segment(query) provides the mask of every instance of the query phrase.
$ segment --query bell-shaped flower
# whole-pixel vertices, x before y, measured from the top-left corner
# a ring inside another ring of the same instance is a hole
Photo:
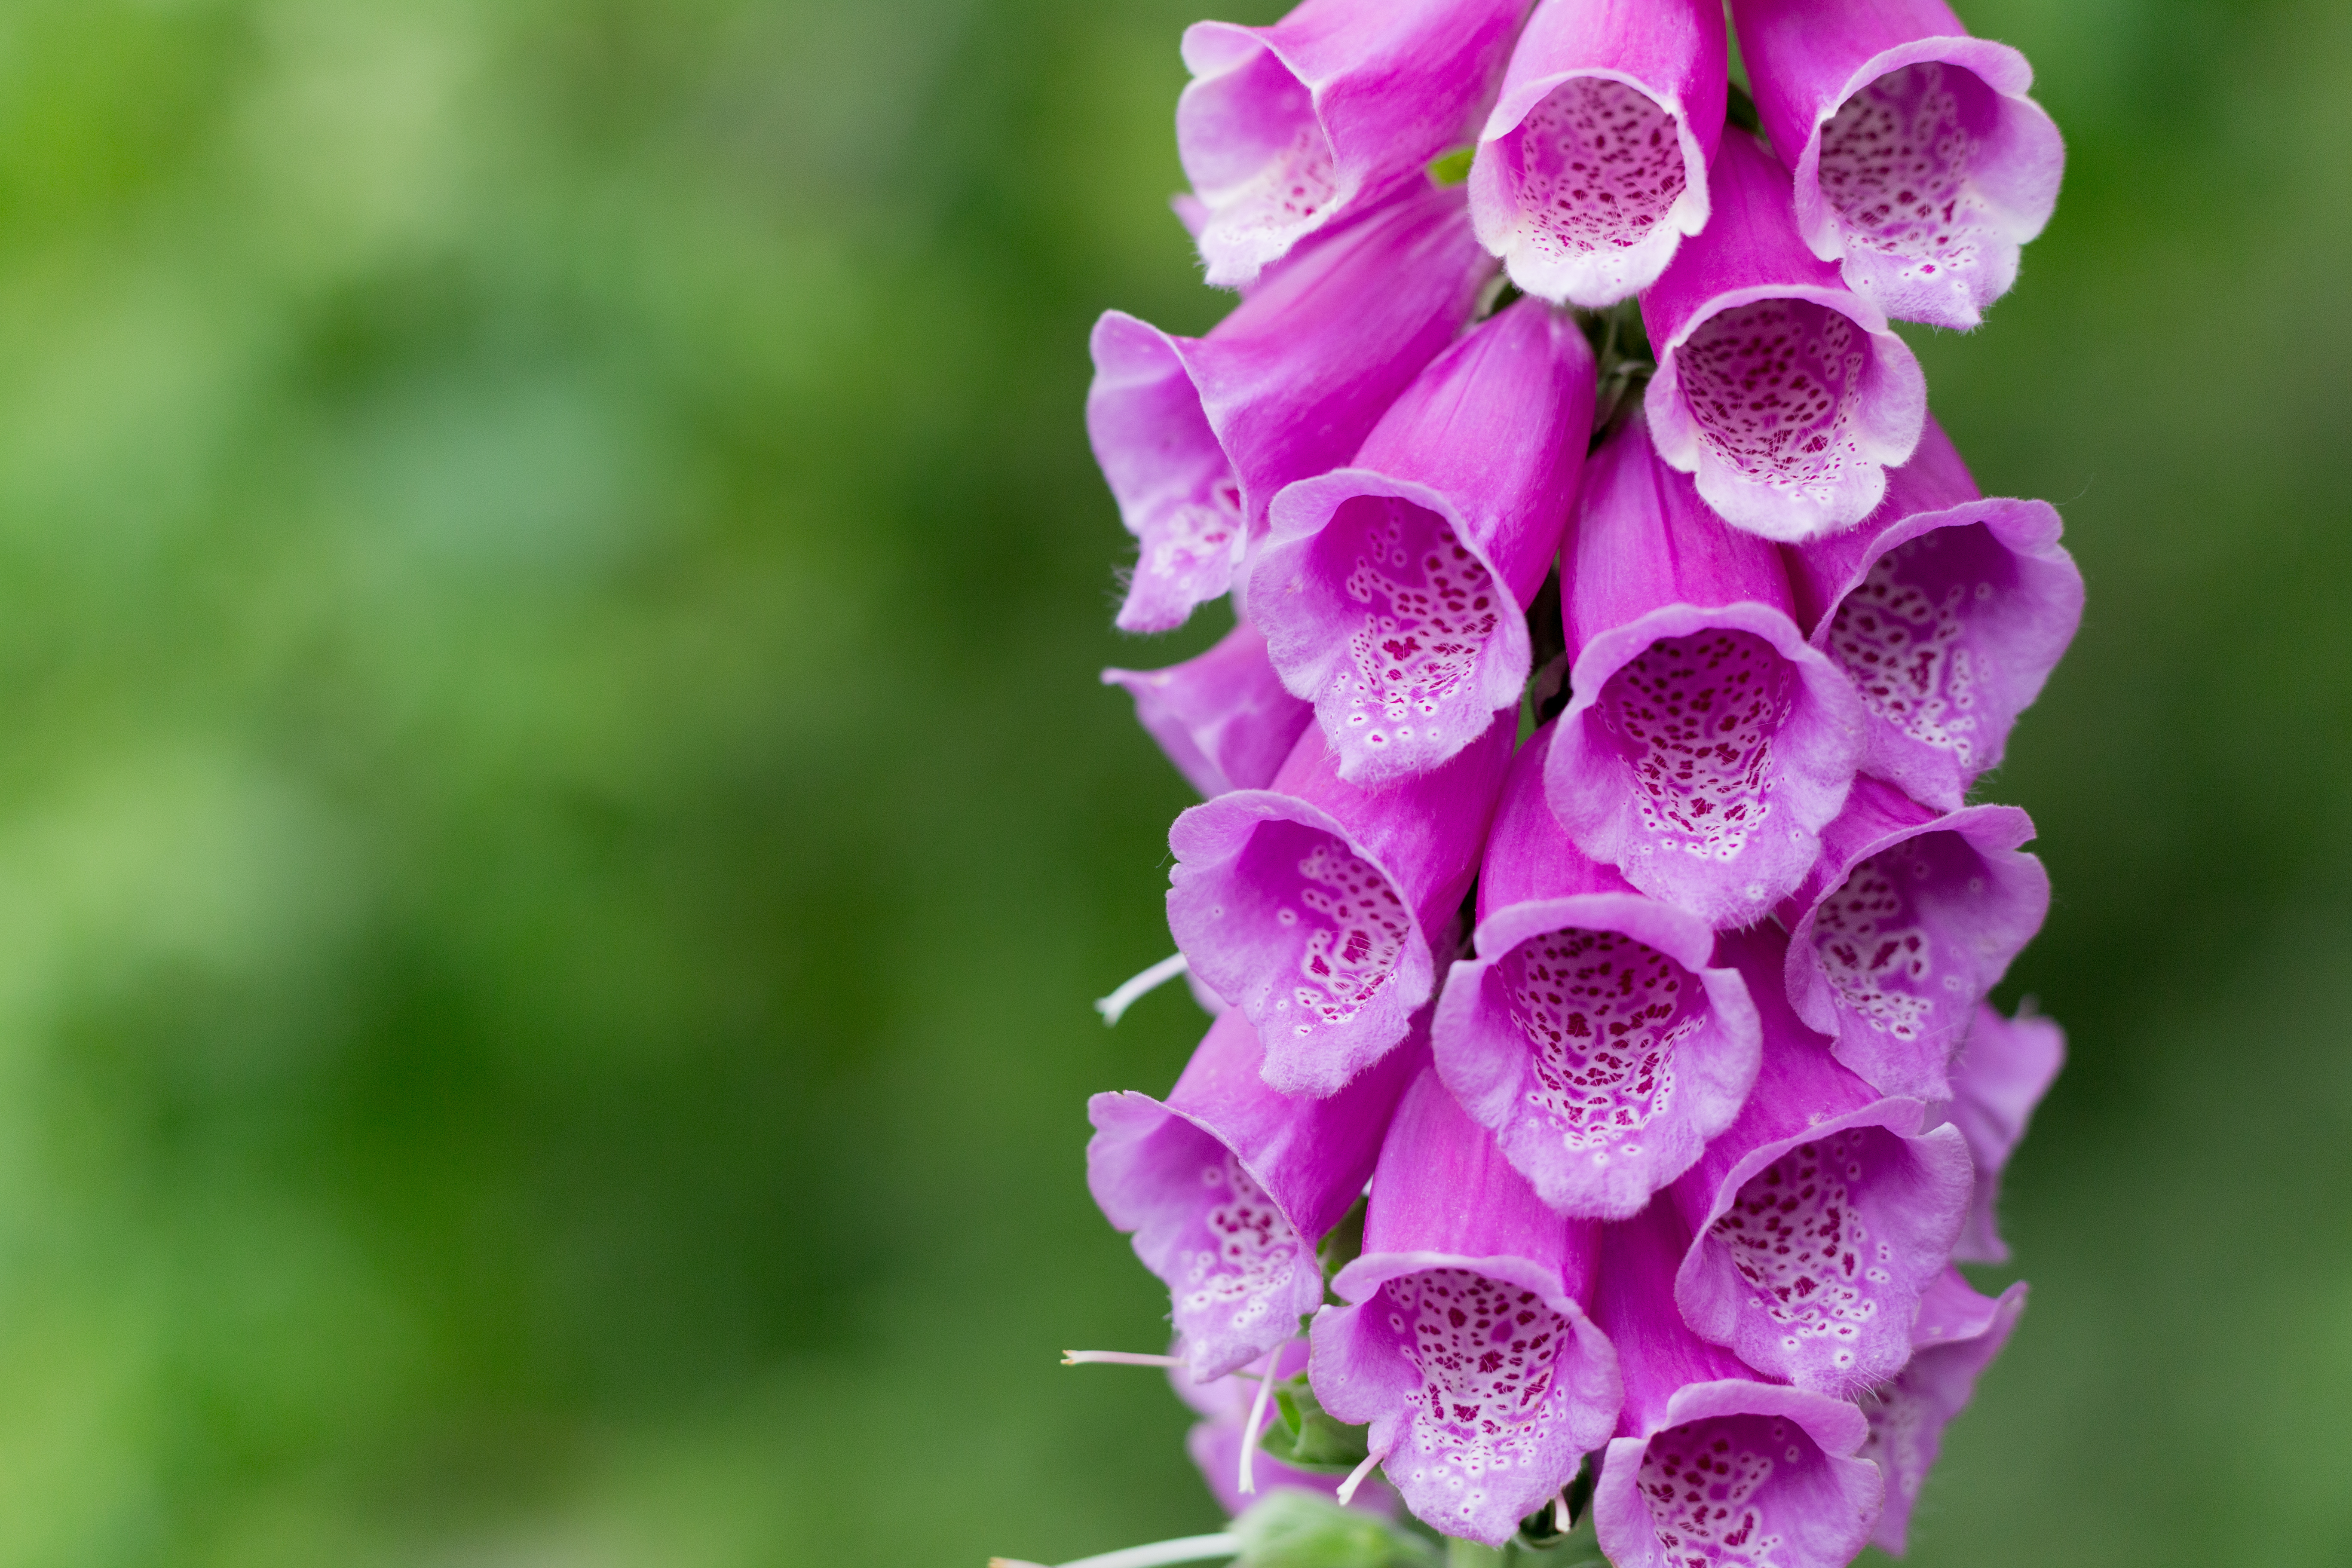
[[[2006,1019],[1990,1004],[1980,1004],[1952,1079],[1955,1094],[1947,1114],[1967,1141],[1975,1165],[1975,1194],[1954,1255],[1963,1262],[2003,1263],[2011,1255],[1997,1228],[1997,1208],[2000,1177],[2010,1155],[2022,1138],[2033,1110],[2063,1064],[2064,1032],[2051,1019],[2026,1015]]]
[[[1269,1089],[1259,1073],[1264,1057],[1254,1027],[1231,1012],[1214,1022],[1165,1102],[1132,1091],[1098,1094],[1089,1101],[1088,1186],[1114,1227],[1132,1234],[1137,1256],[1169,1287],[1182,1362],[1195,1382],[1223,1377],[1282,1346],[1324,1299],[1316,1247],[1361,1194],[1398,1098],[1426,1058],[1422,1045],[1398,1052],[1339,1093],[1319,1100],[1290,1099]]]
[[[1916,1099],[1884,1097],[1831,1057],[1827,1041],[1802,1026],[1779,991],[1786,939],[1769,925],[1722,937],[1721,956],[1736,963],[1758,996],[1764,1042],[1761,1069],[1742,1115],[1673,1187],[1674,1204],[1695,1236],[1675,1281],[1676,1301],[1694,1332],[1733,1350],[1749,1366],[1802,1387],[1849,1396],[1893,1374],[1909,1357],[1911,1328],[1923,1293],[1944,1271],[1970,1200],[1972,1171],[1968,1147],[1956,1128],[1920,1132],[1927,1107]]]
[[[1170,1381],[1181,1399],[1202,1417],[1187,1434],[1186,1449],[1221,1508],[1229,1516],[1240,1515],[1267,1492],[1285,1489],[1307,1491],[1335,1500],[1344,1476],[1298,1468],[1262,1450],[1252,1458],[1255,1495],[1243,1493],[1238,1485],[1241,1455],[1245,1445],[1258,1440],[1250,1422],[1264,1419],[1265,1407],[1257,1398],[1260,1377],[1289,1380],[1307,1368],[1309,1342],[1303,1335],[1286,1343],[1275,1355],[1270,1365],[1202,1384],[1194,1382],[1180,1369],[1172,1369]],[[1393,1490],[1375,1477],[1360,1482],[1345,1501],[1347,1506],[1383,1516],[1392,1515],[1398,1501]]]
[[[1878,307],[1843,285],[1835,268],[1812,255],[1793,226],[1789,173],[1750,137],[1736,132],[1724,139],[1709,173],[1712,213],[1706,229],[1684,244],[1663,275],[1642,297],[1642,312],[1659,365],[1644,394],[1651,429],[1661,455],[1675,468],[1694,474],[1699,494],[1732,525],[1774,540],[1796,542],[1858,523],[1881,503],[1887,468],[1909,459],[1927,416],[1924,373]]]
[[[1857,779],[1844,812],[1823,831],[1821,863],[1778,913],[1790,933],[1786,994],[1807,1026],[1834,1037],[1838,1060],[1885,1093],[1951,1100],[1948,1067],[1983,999],[2042,922],[2051,896],[2048,876],[2038,858],[2018,848],[2034,835],[2031,817],[2014,806],[1979,805],[1939,815],[1878,780]]]
[[[1553,1214],[1454,1101],[1433,1071],[1423,1072],[1399,1107],[1372,1181],[1362,1253],[1331,1282],[1345,1306],[1325,1308],[1313,1321],[1310,1379],[1324,1409],[1343,1421],[1370,1425],[1369,1448],[1414,1515],[1447,1535],[1498,1545],[1574,1476],[1585,1453],[1605,1440],[1617,1416],[1621,1392],[1615,1354],[1588,1317],[1599,1226]]]
[[[1793,208],[1798,227],[1816,256],[1841,264],[1844,281],[1892,316],[1966,331],[2016,279],[2021,246],[2039,234],[2054,207],[2063,167],[2063,143],[2049,115],[2028,97],[2032,70],[2019,50],[1969,36],[1944,0],[1733,0],[1733,13],[1763,128],[1795,174]]]
[[[1279,22],[1261,28],[1205,20],[1186,29],[1181,50],[1192,79],[1178,100],[1178,152],[1198,203],[1192,226],[1213,286],[1246,285],[1300,241],[1422,173],[1427,162],[1465,138],[1499,73],[1526,0],[1306,0]]]
[[[1886,1500],[1872,1537],[1874,1543],[1898,1556],[1906,1550],[1908,1522],[1927,1477],[1937,1457],[1944,1427],[1970,1402],[1978,1378],[2002,1350],[2024,1308],[2028,1286],[2022,1281],[2013,1284],[1996,1300],[1979,1296],[1956,1270],[1948,1270],[1925,1297],[1914,1332],[1915,1352],[1909,1363],[1863,1403],[1872,1430],[1863,1454],[1875,1464],[1885,1480]]]
[[[2034,700],[2079,626],[2084,598],[2081,574],[2062,546],[2058,512],[2043,500],[1983,500],[1956,449],[1932,417],[1910,462],[1888,474],[1887,499],[1861,527],[1790,549],[1790,572],[1801,615],[1812,639],[1855,685],[1871,716],[1863,767],[1937,809],[1956,809],[1977,775],[1998,764],[2015,719]]]
[[[1508,764],[1517,715],[1507,711],[1478,740],[1443,766],[1371,793],[1339,777],[1339,756],[1317,728],[1306,731],[1269,790],[1235,790],[1183,812],[1171,828],[1170,928],[1193,974],[1257,1026],[1265,1046],[1265,1080],[1283,1093],[1328,1095],[1404,1038],[1410,1017],[1433,993],[1438,962],[1453,958],[1454,918],[1474,878],[1496,795]]]
[[[1274,499],[1270,536],[1252,568],[1247,596],[1275,667],[1292,691],[1311,700],[1348,780],[1370,784],[1434,767],[1478,738],[1499,710],[1517,706],[1530,669],[1525,614],[1555,558],[1590,437],[1595,392],[1593,354],[1574,321],[1537,300],[1521,300],[1483,323],[1434,361],[1371,432],[1350,467],[1292,484]]]
[[[1817,832],[1842,806],[1861,752],[1864,713],[1849,683],[1800,633],[1780,555],[1761,539],[1729,529],[1701,501],[1689,479],[1659,462],[1637,419],[1617,428],[1591,458],[1563,555],[1563,606],[1572,693],[1546,760],[1546,794],[1563,828],[1584,853],[1618,868],[1636,889],[1689,910],[1717,928],[1751,923],[1798,886],[1818,854]]]
[[[1468,179],[1469,199],[1478,235],[1523,292],[1595,310],[1613,305],[1654,283],[1687,235],[1697,234],[1709,219],[1707,169],[1720,141],[1726,104],[1727,42],[1722,7],[1706,0],[1543,0],[1514,49],[1498,101],[1486,122]]]
[[[1714,937],[1705,920],[1637,892],[1615,869],[1589,858],[1566,836],[1542,796],[1543,761],[1558,726],[1541,728],[1513,760],[1479,874],[1475,956],[1454,963],[1431,1026],[1438,1070],[1449,1089],[1549,1206],[1567,1215],[1622,1219],[1641,1210],[1654,1192],[1680,1175],[1738,1116],[1756,1076],[1759,1037],[1756,1007],[1738,973],[1714,964]]]
[[[1090,339],[1096,374],[1086,406],[1089,438],[1127,526],[1141,551],[1117,625],[1129,631],[1163,631],[1181,624],[1194,605],[1227,592],[1250,542],[1263,532],[1271,499],[1284,485],[1347,462],[1384,411],[1468,320],[1493,266],[1471,233],[1462,192],[1423,183],[1289,258],[1202,338],[1175,337],[1117,310],[1100,318]]]
[[[1119,686],[1133,697],[1138,721],[1158,743],[1173,765],[1206,798],[1237,788],[1260,788],[1269,784],[1313,716],[1311,706],[1288,692],[1267,658],[1264,636],[1245,618],[1208,651],[1180,664],[1147,672],[1110,668],[1102,672],[1103,684]]]
[[[1760,1381],[1731,1353],[1692,1334],[1675,1306],[1675,1275],[1689,1237],[1673,1205],[1661,1198],[1636,1218],[1605,1228],[1594,1314],[1618,1351],[1626,1393],[1617,1435],[1607,1446],[1592,1501],[1599,1545],[1616,1568],[1843,1568],[1866,1543],[1885,1489],[1877,1469],[1857,1455],[1868,1436],[1867,1419],[1853,1404],[1810,1390]]]

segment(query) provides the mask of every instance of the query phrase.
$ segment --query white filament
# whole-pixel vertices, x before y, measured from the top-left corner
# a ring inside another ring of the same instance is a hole
[[[1254,1462],[1257,1436],[1266,1410],[1282,1347],[1278,1346],[1267,1354],[1260,1374],[1259,1384],[1244,1432],[1239,1461],[1238,1489],[1244,1495],[1255,1495]]]
[[[1342,1507],[1349,1505],[1357,1490],[1381,1461],[1381,1455],[1368,1455],[1349,1475],[1336,1490],[1336,1500]]]
[[[1190,963],[1180,952],[1150,966],[1123,983],[1108,995],[1097,1000],[1093,1005],[1103,1017],[1107,1026],[1117,1025],[1127,1010],[1142,996],[1188,971]]]
[[[1160,1568],[1165,1565],[1234,1557],[1243,1549],[1239,1538],[1228,1532],[1162,1542],[1074,1561],[1061,1568]],[[1011,1559],[991,1558],[990,1568],[1042,1568],[1038,1565]]]
[[[1181,1366],[1183,1363],[1178,1358],[1171,1355],[1112,1351],[1082,1351],[1069,1350],[1064,1352],[1062,1365],[1102,1364],[1171,1368]]]

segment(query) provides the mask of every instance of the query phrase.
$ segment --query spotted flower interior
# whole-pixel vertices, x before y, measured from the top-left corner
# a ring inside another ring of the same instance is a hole
[[[1857,426],[1873,367],[1868,334],[1843,312],[1808,299],[1760,300],[1717,312],[1695,330],[1677,353],[1682,389],[1703,440],[1724,464],[1749,480],[1775,489],[1826,497],[1840,491],[1856,468],[1871,461],[1863,456]]]
[[[1662,1562],[1675,1568],[1773,1568],[1811,1559],[1796,1550],[1790,1515],[1805,1516],[1829,1487],[1822,1453],[1802,1426],[1784,1417],[1743,1415],[1711,1417],[1674,1427],[1651,1438],[1642,1457],[1638,1489],[1653,1523]]]
[[[1271,821],[1257,826],[1236,868],[1234,883],[1249,897],[1250,908],[1233,911],[1250,923],[1254,962],[1273,984],[1262,1028],[1303,1037],[1349,1020],[1393,977],[1412,931],[1412,915],[1390,880],[1333,834],[1294,822]]]
[[[1658,640],[1610,678],[1596,708],[1627,766],[1643,828],[1658,850],[1719,860],[1732,860],[1772,816],[1776,775],[1773,744],[1794,703],[1797,679],[1787,661],[1763,639],[1748,632],[1723,629]]]

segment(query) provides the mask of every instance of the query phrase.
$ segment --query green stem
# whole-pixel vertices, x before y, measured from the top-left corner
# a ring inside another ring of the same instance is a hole
[[[1449,1539],[1447,1542],[1446,1568],[1500,1568],[1506,1560],[1505,1551],[1465,1540]]]

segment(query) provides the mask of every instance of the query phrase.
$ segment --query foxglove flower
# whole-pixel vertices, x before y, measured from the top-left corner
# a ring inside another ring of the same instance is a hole
[[[1288,1100],[1265,1085],[1257,1034],[1242,1016],[1231,1012],[1214,1023],[1165,1103],[1131,1092],[1099,1094],[1089,1101],[1088,1184],[1098,1205],[1116,1228],[1132,1233],[1138,1257],[1170,1288],[1181,1358],[1195,1382],[1223,1377],[1284,1344],[1324,1299],[1316,1246],[1362,1194],[1398,1097],[1426,1058],[1423,1046],[1398,1051],[1340,1092],[1320,1100]]]
[[[1863,767],[1939,810],[1956,810],[1975,777],[1998,763],[2016,717],[2034,700],[2079,626],[2084,595],[2080,573],[2060,543],[2061,520],[2046,501],[1982,499],[1957,451],[1931,416],[1911,462],[1889,473],[1886,500],[1862,527],[1790,549],[1790,578],[1810,637],[1852,680],[1871,714]]]
[[[1617,428],[1591,459],[1564,555],[1564,616],[1573,697],[1559,718],[1545,767],[1547,797],[1564,829],[1584,853],[1617,867],[1633,886],[1722,928],[1752,922],[1796,887],[1817,858],[1818,830],[1840,811],[1861,752],[1864,711],[1849,683],[1800,633],[1780,556],[1764,541],[1729,529],[1701,502],[1689,479],[1659,462],[1637,419]]]
[[[1423,183],[1304,250],[1256,287],[1205,338],[1178,338],[1118,310],[1105,312],[1090,339],[1096,373],[1086,409],[1091,445],[1140,552],[1117,625],[1129,631],[1162,631],[1181,624],[1193,605],[1228,591],[1249,542],[1263,531],[1271,498],[1286,484],[1346,462],[1390,404],[1467,321],[1492,266],[1471,234],[1462,192]]]
[[[1626,1395],[1616,1436],[1608,1445],[1592,1500],[1599,1543],[1614,1568],[1843,1568],[1864,1546],[1880,1510],[1884,1488],[1878,1470],[1857,1455],[1868,1436],[1867,1420],[1854,1405],[1805,1389],[1759,1381],[1734,1355],[1691,1334],[1675,1306],[1674,1274],[1689,1238],[1672,1205],[1661,1199],[1634,1219],[1607,1227],[1594,1315],[1618,1350]]]
[[[1726,136],[1709,171],[1711,217],[1641,300],[1643,317],[1659,363],[1644,398],[1657,450],[1673,468],[1695,475],[1697,491],[1728,523],[1770,539],[1797,542],[1859,522],[1882,501],[1885,468],[1906,461],[1918,441],[1926,414],[1925,382],[1916,360],[1878,308],[1846,287],[1832,268],[1809,251],[1790,217],[1790,186],[1787,171],[1748,135]]]
[[[1262,788],[1271,781],[1313,717],[1311,706],[1288,693],[1267,658],[1264,636],[1244,618],[1212,648],[1192,659],[1157,670],[1105,669],[1102,682],[1121,687],[1133,697],[1138,720],[1180,772],[1206,798],[1237,788]]]
[[[1287,1380],[1307,1369],[1309,1342],[1301,1336],[1286,1343],[1273,1358],[1270,1371],[1262,1368],[1255,1375],[1237,1374],[1200,1384],[1180,1372],[1171,1373],[1171,1383],[1181,1398],[1202,1417],[1187,1433],[1186,1448],[1220,1506],[1230,1516],[1244,1512],[1256,1499],[1241,1491],[1238,1485],[1239,1462],[1244,1445],[1257,1440],[1249,1426],[1254,1416],[1263,1417],[1264,1411],[1256,1398],[1258,1375]],[[1295,1468],[1262,1450],[1253,1459],[1256,1496],[1285,1489],[1309,1491],[1328,1499],[1335,1498],[1343,1478]],[[1394,1492],[1376,1477],[1360,1482],[1346,1505],[1384,1516],[1393,1514],[1397,1501]]]
[[[1676,1272],[1675,1299],[1692,1331],[1730,1348],[1749,1366],[1802,1387],[1849,1396],[1893,1374],[1909,1356],[1911,1328],[1922,1294],[1945,1269],[1970,1200],[1972,1171],[1968,1145],[1952,1126],[1921,1133],[1927,1106],[1916,1099],[1884,1097],[1832,1058],[1827,1041],[1801,1026],[1775,985],[1784,965],[1785,938],[1768,925],[1723,938],[1723,955],[1736,963],[1758,997],[1764,1041],[1761,1070],[1741,1117],[1674,1187],[1674,1203],[1695,1237]]]
[[[1938,1455],[1943,1429],[1969,1403],[1978,1377],[2000,1352],[2022,1311],[2028,1287],[2022,1281],[2013,1284],[1996,1300],[1986,1299],[1970,1289],[1956,1270],[1948,1270],[1924,1299],[1914,1334],[1915,1352],[1907,1366],[1863,1403],[1872,1430],[1863,1453],[1876,1465],[1886,1483],[1886,1500],[1873,1534],[1873,1542],[1897,1555],[1906,1551],[1908,1521],[1928,1473]]]
[[[1183,812],[1171,829],[1170,928],[1195,974],[1262,1032],[1266,1081],[1283,1093],[1328,1095],[1404,1038],[1409,1018],[1433,993],[1440,941],[1451,959],[1454,917],[1469,887],[1511,750],[1517,715],[1506,712],[1453,761],[1373,795],[1340,778],[1338,755],[1316,728],[1306,732],[1270,789],[1234,791]]]
[[[1968,1142],[1976,1173],[1971,1205],[1956,1249],[1956,1258],[1964,1262],[2004,1263],[2011,1255],[1997,1228],[1997,1207],[2000,1177],[2010,1155],[2022,1138],[2033,1110],[2063,1063],[2064,1036],[2058,1025],[2046,1018],[2023,1015],[2009,1020],[1988,1004],[1980,1004],[1953,1079],[1955,1095],[1948,1114]]]
[[[1599,1226],[1564,1219],[1547,1208],[1430,1070],[1423,1072],[1400,1105],[1374,1174],[1361,1255],[1339,1272],[1332,1288],[1347,1305],[1318,1311],[1312,1326],[1311,1384],[1326,1410],[1343,1421],[1370,1425],[1369,1447],[1414,1515],[1449,1534],[1498,1545],[1574,1476],[1584,1453],[1605,1440],[1617,1416],[1621,1392],[1615,1353],[1587,1316]]]
[[[1180,97],[1176,120],[1179,153],[1199,205],[1196,238],[1213,286],[1247,284],[1306,237],[1421,173],[1429,161],[1463,139],[1499,71],[1526,0],[1306,0],[1280,22],[1255,28],[1213,21],[1195,23],[1182,37],[1182,58],[1193,79]]]
[[[1529,295],[1589,308],[1612,306],[1654,283],[1685,237],[1700,232],[1709,215],[1706,171],[1720,141],[1727,97],[1727,36],[1721,5],[1706,0],[1544,0],[1516,46],[1497,103],[1486,123],[1468,180],[1471,209],[1480,239],[1504,261],[1513,282]]]
[[[1980,805],[1940,815],[1867,776],[1856,782],[1843,814],[1823,832],[1822,861],[1779,914],[1790,934],[1786,994],[1806,1025],[1834,1037],[1837,1059],[1885,1093],[1950,1100],[1949,1063],[1984,997],[2044,919],[2049,900],[2049,878],[2038,859],[2017,847],[2033,837],[2032,820],[2015,806]]]
[[[1756,1077],[1759,1037],[1756,1006],[1738,973],[1713,963],[1714,937],[1705,920],[1639,893],[1612,868],[1586,858],[1564,834],[1542,796],[1544,759],[1558,726],[1541,728],[1512,762],[1479,877],[1475,955],[1452,966],[1431,1029],[1438,1070],[1446,1085],[1549,1205],[1565,1215],[1624,1219],[1696,1161],[1705,1143],[1734,1122]]]
[[[1595,385],[1592,353],[1572,319],[1528,299],[1489,319],[1435,360],[1374,429],[1350,467],[1290,485],[1273,501],[1271,535],[1252,571],[1248,596],[1275,666],[1291,690],[1312,700],[1345,779],[1368,784],[1434,767],[1478,738],[1499,710],[1517,706],[1530,669],[1525,615],[1557,552],[1591,430]]]
[[[2054,207],[2063,165],[2063,141],[2048,115],[2026,95],[2033,74],[2023,55],[2005,45],[1969,37],[1944,0],[1733,0],[1734,16],[1764,130],[1794,173],[1794,212],[1798,226],[1815,256],[1840,263],[1845,282],[1894,316],[1965,331],[2015,281],[2021,246],[2039,234]]]

